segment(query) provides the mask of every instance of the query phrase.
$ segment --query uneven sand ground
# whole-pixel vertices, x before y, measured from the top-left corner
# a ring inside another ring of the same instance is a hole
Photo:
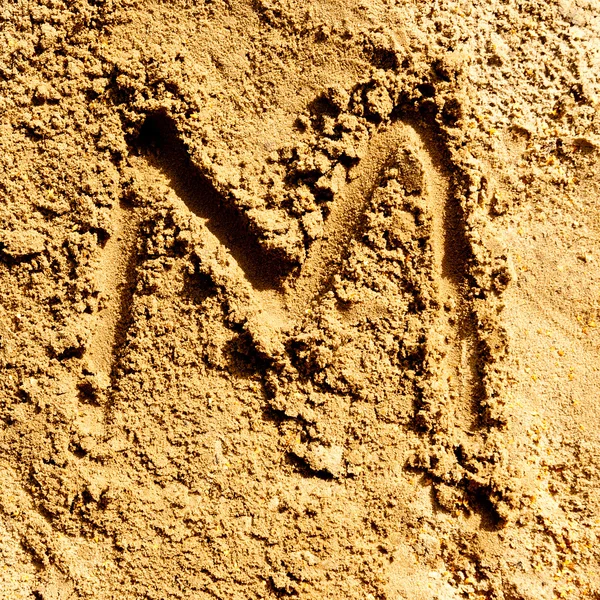
[[[600,439],[599,431],[600,198],[600,7],[595,0],[461,2],[230,0],[160,2],[145,0],[6,0],[0,7],[0,565],[0,598],[74,599],[335,598],[408,600],[600,598]]]

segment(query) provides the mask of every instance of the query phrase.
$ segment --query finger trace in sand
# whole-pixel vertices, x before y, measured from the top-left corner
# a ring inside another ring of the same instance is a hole
[[[165,178],[168,184],[194,215],[201,218],[210,233],[207,240],[216,249],[224,246],[238,268],[229,270],[233,285],[243,278],[250,285],[254,301],[251,307],[264,325],[277,329],[298,321],[312,303],[327,290],[331,278],[340,268],[351,240],[359,237],[371,199],[384,174],[392,155],[403,145],[418,157],[424,172],[427,210],[431,218],[431,244],[433,255],[433,277],[438,286],[439,316],[432,328],[446,340],[441,363],[432,366],[451,401],[452,423],[462,431],[476,428],[477,403],[483,392],[478,367],[476,328],[468,298],[467,262],[469,251],[461,221],[460,208],[454,201],[442,155],[432,134],[416,124],[399,121],[383,125],[372,137],[365,156],[350,173],[350,181],[330,205],[322,236],[311,245],[306,261],[297,272],[284,279],[280,265],[262,248],[240,210],[228,203],[191,159],[185,146],[178,136],[174,123],[166,114],[149,115],[140,131],[139,147],[155,150],[144,155],[145,161],[152,172]]]
[[[461,219],[461,209],[454,199],[449,183],[449,176],[436,141],[431,133],[419,125],[398,121],[385,126],[375,133],[370,141],[367,153],[354,170],[352,179],[332,203],[322,237],[313,243],[296,279],[286,283],[286,308],[298,319],[303,315],[307,307],[327,289],[330,279],[340,268],[350,241],[359,237],[369,203],[393,155],[399,147],[404,147],[418,158],[424,172],[426,204],[431,220],[430,242],[433,255],[432,277],[436,281],[440,308],[437,319],[431,329],[445,340],[442,363],[431,366],[441,380],[451,401],[452,423],[462,431],[474,429],[477,424],[478,402],[483,396],[483,383],[479,374],[476,325],[468,297],[468,259],[470,252]]]
[[[176,194],[186,205],[192,213],[203,219],[207,228],[227,250],[242,270],[252,287],[259,292],[279,288],[283,268],[260,244],[257,237],[250,229],[248,221],[241,211],[216,190],[212,183],[192,161],[185,145],[178,135],[174,122],[164,113],[155,113],[148,116],[141,129],[138,141],[140,147],[156,151],[146,153],[145,159],[166,177],[170,186]]]
[[[356,239],[364,219],[364,215],[373,194],[379,183],[387,161],[394,149],[404,137],[404,124],[397,123],[383,127],[372,136],[366,154],[352,172],[352,179],[330,205],[322,236],[312,244],[298,276],[286,288],[286,304],[288,309],[297,316],[301,316],[308,305],[325,290],[331,277],[339,268],[351,239]]]
[[[434,328],[446,342],[441,363],[433,366],[442,379],[451,402],[452,423],[460,429],[468,431],[477,428],[478,405],[483,396],[483,382],[478,370],[479,359],[476,323],[468,297],[468,259],[471,254],[465,234],[460,207],[453,196],[442,154],[432,134],[424,128],[414,125],[411,129],[411,148],[416,154],[424,169],[428,210],[431,220],[431,244],[434,262],[434,277],[438,285],[439,316]]]
[[[240,210],[217,191],[212,183],[193,162],[185,145],[178,135],[174,122],[164,113],[155,113],[148,116],[141,129],[137,144],[144,151],[145,170],[149,169],[148,177],[162,178],[175,194],[195,216],[201,219],[208,232],[204,241],[215,249],[224,248],[234,263],[229,275],[248,283],[256,302],[254,307],[260,319],[281,328],[289,324],[284,310],[281,284],[285,268],[262,247],[257,237],[251,229],[247,219]]]
[[[130,319],[130,309],[135,288],[137,253],[137,241],[140,217],[135,209],[124,199],[112,207],[111,216],[113,231],[102,252],[101,259],[102,268],[98,272],[101,288],[105,301],[98,314],[94,332],[86,353],[88,362],[102,380],[105,388],[109,386],[119,351],[125,341]]]

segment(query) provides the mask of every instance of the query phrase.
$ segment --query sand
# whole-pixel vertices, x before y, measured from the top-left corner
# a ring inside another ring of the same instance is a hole
[[[0,9],[0,599],[275,599],[533,600],[600,598],[600,403],[600,221],[600,6],[593,0],[461,2],[221,0],[163,2],[146,0],[9,0]]]

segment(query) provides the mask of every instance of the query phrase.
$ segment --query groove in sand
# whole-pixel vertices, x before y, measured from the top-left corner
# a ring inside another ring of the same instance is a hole
[[[208,230],[205,242],[216,251],[225,246],[234,265],[228,271],[234,285],[243,280],[250,285],[253,308],[260,322],[272,329],[288,327],[303,317],[307,309],[327,288],[332,276],[340,268],[350,241],[359,235],[368,205],[392,154],[402,144],[416,154],[424,170],[427,209],[432,218],[431,239],[434,262],[432,275],[438,286],[440,310],[436,329],[447,342],[442,363],[435,366],[439,376],[445,380],[452,403],[452,420],[459,429],[468,430],[476,428],[478,398],[482,395],[482,382],[477,370],[478,362],[476,328],[468,298],[467,261],[469,250],[464,234],[459,207],[454,203],[442,154],[433,135],[416,124],[397,122],[383,126],[372,136],[365,157],[350,172],[351,180],[330,205],[322,236],[311,245],[307,258],[296,274],[285,278],[277,264],[264,250],[237,207],[228,204],[190,158],[185,146],[178,136],[174,123],[165,114],[149,116],[140,135],[139,146],[148,151],[139,165],[140,176],[156,181],[162,179],[191,212],[201,219]],[[124,241],[121,252],[133,243]]]
[[[360,162],[351,172],[352,179],[341,191],[336,199],[331,203],[329,214],[325,222],[323,235],[313,243],[297,278],[286,286],[286,306],[296,317],[300,317],[313,300],[323,293],[331,277],[339,268],[351,239],[355,238],[363,220],[365,212],[375,190],[379,183],[387,162],[397,145],[406,139],[406,126],[402,123],[394,123],[376,132],[370,141],[367,152]]]
[[[93,336],[86,353],[88,361],[107,388],[110,384],[113,370],[118,357],[118,351],[125,341],[130,318],[130,310],[135,284],[137,237],[139,229],[139,216],[137,211],[123,201],[113,207],[111,214],[113,232],[102,251],[101,259],[102,267],[99,271],[100,285],[105,301],[98,314]]]
[[[440,307],[438,321],[435,327],[446,341],[445,356],[437,368],[439,374],[446,382],[451,401],[452,423],[461,430],[474,430],[477,426],[478,405],[483,395],[483,383],[478,371],[477,329],[476,324],[468,296],[468,260],[470,250],[465,236],[460,207],[452,196],[446,167],[434,136],[427,130],[416,125],[411,128],[411,148],[417,155],[424,169],[428,210],[432,220],[431,241],[434,260],[434,277],[437,282]]]

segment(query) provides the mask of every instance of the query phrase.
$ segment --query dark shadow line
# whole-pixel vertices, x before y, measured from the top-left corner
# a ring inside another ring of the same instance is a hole
[[[280,288],[282,278],[286,275],[283,263],[262,246],[248,219],[241,210],[216,190],[213,184],[192,161],[185,145],[179,136],[173,119],[163,112],[157,112],[147,116],[135,144],[141,151],[148,162],[160,170],[168,179],[171,187],[177,195],[196,216],[207,220],[206,226],[228,250],[245,274],[247,279],[254,289],[259,291]]]

